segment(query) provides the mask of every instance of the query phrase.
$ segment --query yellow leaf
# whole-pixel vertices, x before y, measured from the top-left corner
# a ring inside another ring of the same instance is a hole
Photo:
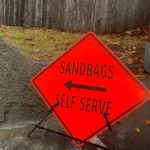
[[[136,132],[141,133],[141,132],[140,128],[134,128]]]

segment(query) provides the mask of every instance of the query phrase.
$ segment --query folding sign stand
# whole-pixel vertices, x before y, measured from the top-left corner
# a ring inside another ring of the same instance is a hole
[[[56,134],[60,136],[62,136],[66,138],[81,142],[81,143],[85,143],[86,145],[90,145],[101,149],[104,150],[109,150],[109,149],[103,146],[89,142],[84,141],[80,139],[70,136],[66,134],[61,133],[50,129],[48,129],[44,127],[40,126],[43,121],[44,123],[44,121],[48,116],[49,115],[50,115],[55,108],[59,105],[59,102],[58,102],[53,106],[52,106],[42,119],[38,122],[40,123],[37,123],[34,127],[29,133],[27,136],[29,138],[34,131],[38,128],[39,129],[46,130],[44,131],[50,132]],[[109,130],[112,131],[111,125],[110,124],[106,113],[103,114],[107,125]]]

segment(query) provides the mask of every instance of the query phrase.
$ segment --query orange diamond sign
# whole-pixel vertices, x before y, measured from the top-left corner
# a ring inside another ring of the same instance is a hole
[[[49,107],[53,106],[59,100],[59,105],[55,108],[53,112],[65,130],[69,135],[82,140],[89,141],[93,137],[97,135],[103,131],[107,129],[107,125],[103,115],[107,113],[110,124],[112,125],[124,117],[143,104],[148,100],[149,95],[149,91],[135,76],[112,52],[107,46],[102,43],[94,33],[89,33],[86,35],[66,52],[58,58],[45,69],[33,78],[33,84],[44,100]]]

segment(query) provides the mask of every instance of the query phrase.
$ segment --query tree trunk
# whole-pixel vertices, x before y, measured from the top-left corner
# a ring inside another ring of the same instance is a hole
[[[144,67],[145,71],[149,72],[150,74],[150,24],[149,22],[148,31],[148,41],[146,45],[144,59]]]

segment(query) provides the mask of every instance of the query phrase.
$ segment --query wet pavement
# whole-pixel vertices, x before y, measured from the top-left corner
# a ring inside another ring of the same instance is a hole
[[[130,114],[112,127],[113,132],[108,130],[104,132],[98,137],[111,149],[109,150],[150,150],[150,124],[146,124],[146,120],[150,120],[150,101],[148,101],[142,106]],[[142,82],[150,89],[150,80],[146,80]]]
[[[98,138],[102,140],[105,145],[111,150],[150,150],[150,124],[145,124],[146,119],[147,120],[150,120],[150,101],[144,104],[144,105],[133,112],[116,124],[112,127],[113,131],[110,131],[108,130],[99,135]],[[133,64],[135,65],[128,65],[129,69],[131,69],[133,73],[136,73],[137,70],[139,65]],[[146,80],[142,82],[150,89],[150,79]],[[39,66],[44,66],[48,63],[44,62]],[[73,149],[77,149],[74,147],[68,149],[72,150]],[[93,148],[91,148],[91,150],[95,149]]]
[[[101,143],[101,141],[97,141],[98,143],[96,144],[102,144],[104,143],[110,150],[150,150],[150,124],[145,124],[145,120],[149,120],[150,118],[150,102],[145,103],[143,106],[136,110],[128,116],[113,126],[112,127],[113,131],[108,130],[99,135],[97,139],[101,139],[102,141],[103,143]],[[32,134],[30,138],[27,138],[27,135],[32,128],[33,128],[36,123],[37,122],[32,122],[32,123],[21,125],[23,126],[17,127],[9,127],[1,128],[0,131],[0,150],[80,150],[82,149],[76,147],[70,140],[64,138],[51,133],[46,132],[38,129]],[[42,125],[48,128],[50,128],[60,132],[65,133],[63,129],[61,128],[59,124],[53,116],[49,116],[51,117]],[[96,148],[89,146],[86,147],[81,150],[97,150]]]
[[[51,133],[38,129],[37,128],[30,137],[27,137],[28,134],[37,122],[32,122],[32,123],[21,125],[23,126],[17,127],[10,127],[12,126],[2,127],[0,130],[0,150],[82,150],[96,150],[96,148],[89,146],[87,146],[83,148],[79,148],[74,145],[72,141],[63,137],[55,135],[56,134]],[[52,114],[42,125],[43,126],[47,128],[54,129],[52,130],[58,131],[62,133],[65,133],[56,119]],[[106,146],[97,138],[96,138],[91,142],[95,143],[95,142],[104,146]]]
[[[146,124],[145,122],[146,120],[150,120],[150,101],[149,101],[129,115],[123,119],[118,123],[112,127],[113,131],[108,131],[108,130],[101,135],[99,136],[106,145],[112,150],[150,150],[150,124]]]
[[[150,124],[146,124],[145,122],[146,120],[150,120],[150,101],[148,101],[148,102],[123,119],[112,127],[112,131],[107,130],[98,136],[94,141],[95,142],[99,143],[103,144],[104,143],[110,150],[150,150]],[[25,122],[21,125],[17,126],[5,126],[0,128],[0,150],[81,150],[80,148],[77,148],[70,140],[64,139],[65,138],[43,131],[38,129],[34,132],[30,138],[27,138],[27,135],[32,128],[33,128],[36,123],[37,122]],[[62,128],[53,116],[50,116],[43,125],[46,127],[65,133],[63,129]],[[96,148],[88,146],[84,148],[82,150],[92,150],[96,150]],[[150,80],[145,80],[147,81],[143,81],[145,85],[149,88],[150,88]],[[48,64],[43,62],[43,66],[42,67]],[[101,143],[100,139],[101,139],[103,143]]]

